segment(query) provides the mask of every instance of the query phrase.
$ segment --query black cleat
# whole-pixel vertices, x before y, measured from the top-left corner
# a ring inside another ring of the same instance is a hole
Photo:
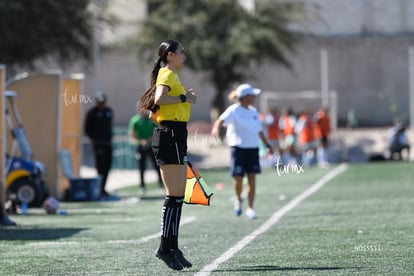
[[[173,250],[175,254],[176,258],[181,264],[184,267],[188,268],[192,267],[192,263],[187,260],[184,256],[183,252],[179,249],[175,249],[177,250]]]
[[[168,267],[174,270],[182,270],[183,268],[183,266],[177,258],[176,256],[177,254],[173,251],[171,251],[167,253],[163,253],[158,250],[156,254],[156,258],[157,257],[163,261]]]

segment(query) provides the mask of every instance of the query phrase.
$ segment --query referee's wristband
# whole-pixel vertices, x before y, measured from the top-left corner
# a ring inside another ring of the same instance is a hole
[[[182,95],[179,95],[181,102],[183,103],[187,101],[187,99],[186,95],[180,94]]]

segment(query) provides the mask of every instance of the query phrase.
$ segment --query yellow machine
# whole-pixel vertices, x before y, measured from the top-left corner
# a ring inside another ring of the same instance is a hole
[[[42,178],[46,170],[44,165],[40,162],[33,160],[33,155],[29,144],[17,109],[14,100],[17,95],[16,91],[5,91],[4,94],[7,101],[5,113],[7,124],[11,132],[13,140],[13,148],[11,153],[6,154],[5,170],[6,174],[6,181],[5,181],[8,198],[10,200],[16,205],[20,205],[25,202],[28,206],[39,207],[47,196],[47,191],[46,186]],[[18,154],[15,154],[17,148]]]

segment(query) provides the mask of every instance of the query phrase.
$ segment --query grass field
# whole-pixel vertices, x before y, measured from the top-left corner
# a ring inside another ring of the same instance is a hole
[[[61,207],[69,213],[65,216],[47,215],[40,209],[30,209],[27,215],[16,215],[11,218],[20,225],[13,228],[0,228],[0,275],[173,275],[177,274],[194,275],[218,258],[267,222],[272,215],[336,167],[326,169],[306,169],[299,174],[290,173],[279,176],[273,168],[258,176],[258,187],[255,208],[259,218],[252,220],[234,216],[232,210],[233,191],[227,170],[200,171],[215,193],[210,206],[185,206],[180,231],[180,247],[195,266],[180,272],[171,271],[154,256],[159,240],[160,211],[163,200],[154,182],[147,197],[137,200],[137,186],[119,190],[120,202],[61,203]],[[413,163],[394,163],[351,165],[314,193],[302,201],[244,247],[240,248],[229,258],[218,265],[211,275],[408,275],[414,274],[414,180]],[[216,182],[224,182],[224,189],[215,190]]]

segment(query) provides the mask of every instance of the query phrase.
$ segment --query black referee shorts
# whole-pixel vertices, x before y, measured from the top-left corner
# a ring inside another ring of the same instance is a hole
[[[152,147],[154,155],[158,165],[175,164],[182,165],[187,163],[187,136],[188,134],[187,129],[186,122],[167,121],[162,121],[158,127],[154,129],[152,140]]]

